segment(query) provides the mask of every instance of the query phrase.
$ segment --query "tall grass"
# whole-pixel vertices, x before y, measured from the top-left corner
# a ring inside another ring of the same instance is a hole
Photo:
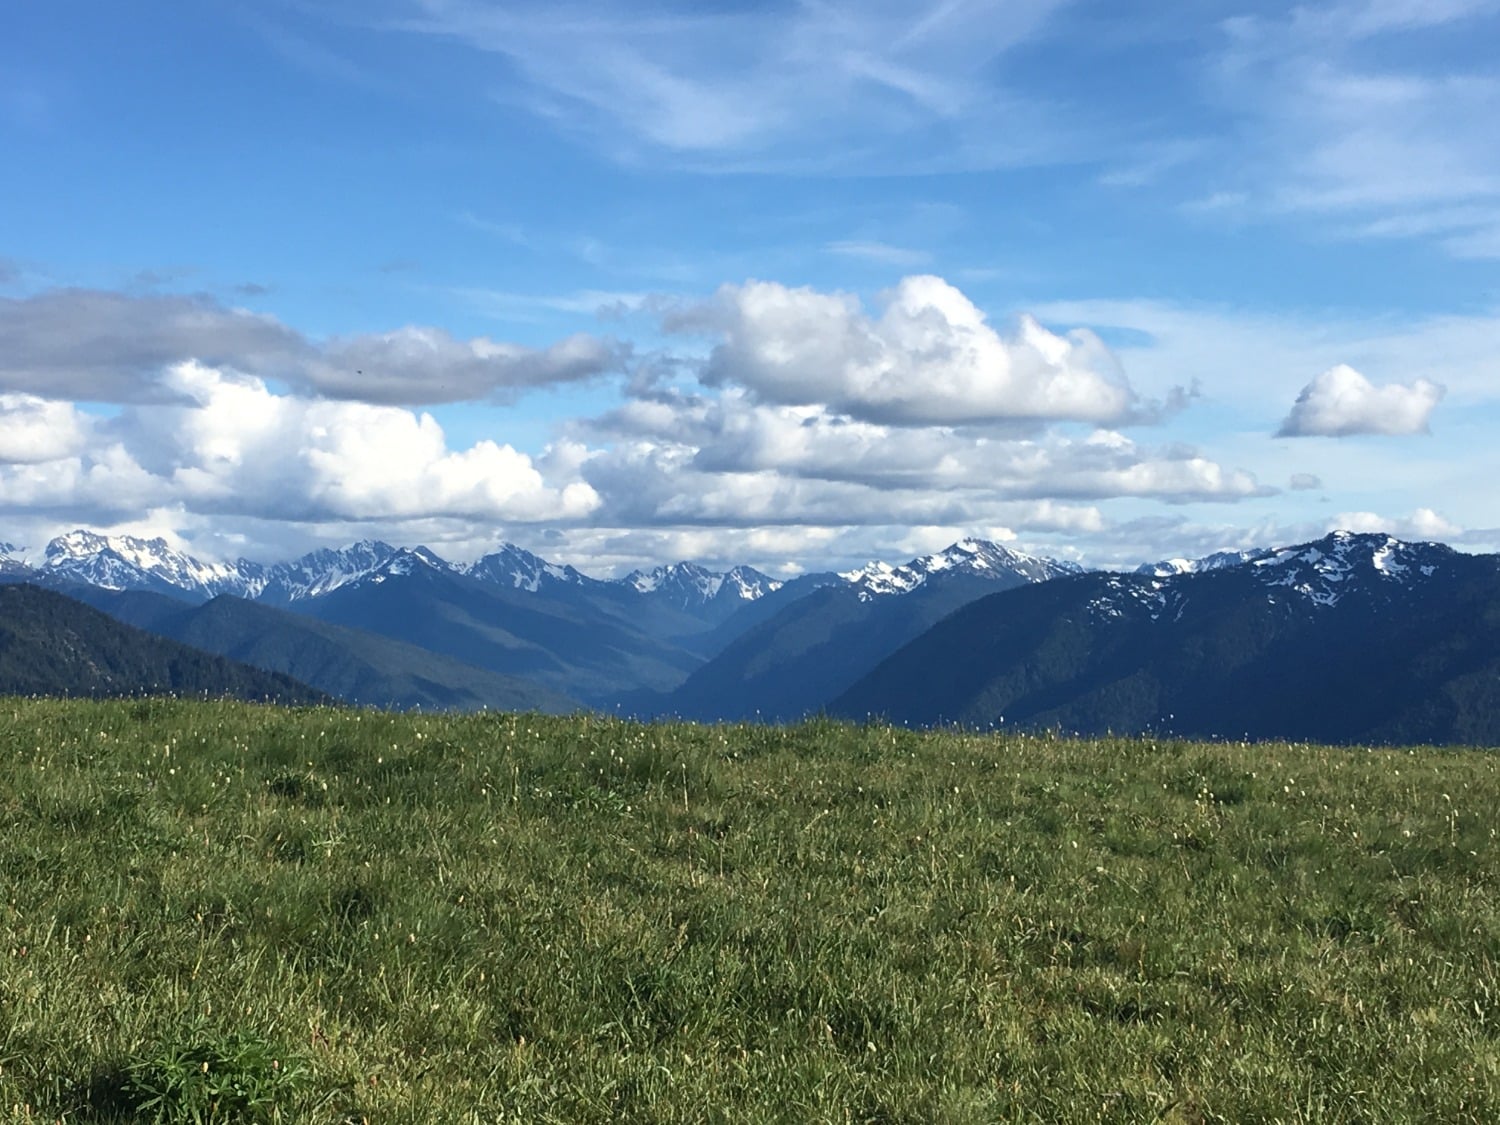
[[[594,717],[422,716],[147,700],[111,703],[0,700],[0,1120],[259,1120],[353,1122],[630,1121],[1500,1121],[1500,773],[1493,753],[928,734],[818,722],[788,728],[639,725]]]

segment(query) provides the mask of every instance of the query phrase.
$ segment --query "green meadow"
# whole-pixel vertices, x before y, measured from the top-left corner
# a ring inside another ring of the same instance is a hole
[[[1383,749],[926,733],[818,721],[790,727],[646,725],[593,717],[407,715],[163,700],[108,702],[0,700],[0,1118],[7,1121],[582,1122],[1500,1121],[1500,756],[1484,750]]]

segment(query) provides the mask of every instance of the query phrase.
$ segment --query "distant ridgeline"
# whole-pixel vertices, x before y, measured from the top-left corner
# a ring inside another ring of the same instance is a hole
[[[876,562],[856,571],[813,573],[782,583],[746,566],[719,573],[685,562],[601,581],[508,544],[471,564],[450,564],[431,551],[368,541],[274,565],[205,563],[153,540],[76,532],[53,541],[38,560],[0,543],[0,582],[42,584],[143,630],[298,681],[342,701],[393,708],[565,711],[583,708],[704,720],[782,721],[822,712],[915,725],[1022,726],[1084,732],[1154,732],[1198,737],[1500,744],[1500,557],[1461,554],[1444,546],[1343,531],[1299,546],[1171,560],[1127,574],[1095,572],[973,539],[899,566]],[[65,692],[88,676],[54,663],[35,671]]]
[[[127,626],[73,599],[30,585],[0,586],[0,694],[104,697],[167,694],[300,704],[329,703],[331,697],[285,675],[261,670]]]

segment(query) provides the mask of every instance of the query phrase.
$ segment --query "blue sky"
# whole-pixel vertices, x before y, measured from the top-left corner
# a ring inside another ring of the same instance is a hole
[[[1480,0],[1355,0],[1318,4],[1021,0],[716,4],[417,0],[110,3],[56,0],[7,6],[0,59],[0,539],[36,545],[72,526],[167,533],[202,555],[271,557],[372,534],[470,556],[505,538],[598,573],[682,556],[780,571],[912,554],[972,533],[1102,566],[1310,537],[1338,525],[1499,549],[1500,416],[1500,65],[1500,3]]]

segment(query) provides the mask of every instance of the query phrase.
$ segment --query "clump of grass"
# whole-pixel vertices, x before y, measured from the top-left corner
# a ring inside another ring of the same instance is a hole
[[[311,1076],[303,1061],[257,1032],[244,1028],[218,1033],[199,1027],[185,1032],[126,1064],[119,1090],[119,1107],[137,1121],[168,1125],[213,1125],[232,1122],[271,1122],[287,1120],[286,1111]]]

